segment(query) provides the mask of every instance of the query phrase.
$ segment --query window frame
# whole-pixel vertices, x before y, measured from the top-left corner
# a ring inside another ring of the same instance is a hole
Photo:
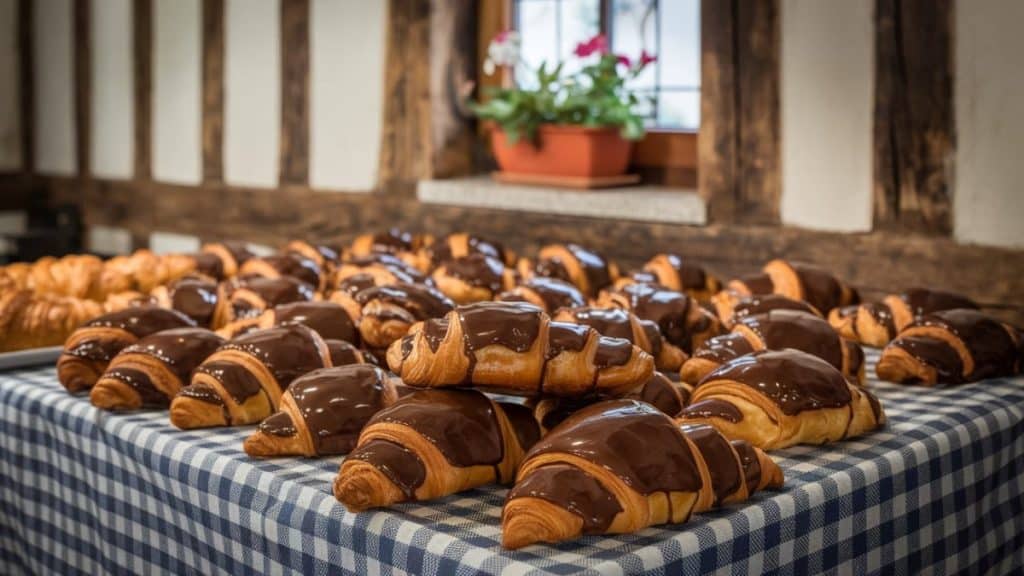
[[[649,128],[644,138],[636,143],[632,163],[643,171],[648,178],[668,184],[691,186],[696,186],[697,156],[697,138],[699,130],[660,128]],[[483,64],[490,41],[499,32],[512,28],[514,22],[513,11],[514,0],[479,0],[478,11],[477,65],[479,87],[501,86],[510,76],[506,69],[489,76],[483,73]],[[610,0],[600,0],[600,30],[608,35]]]

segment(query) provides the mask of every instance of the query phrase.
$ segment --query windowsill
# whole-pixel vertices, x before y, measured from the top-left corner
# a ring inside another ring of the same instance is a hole
[[[641,185],[600,190],[573,190],[548,187],[497,183],[485,176],[454,179],[420,181],[417,190],[418,201],[428,204],[436,204],[607,219],[697,225],[706,225],[706,204],[694,189]]]

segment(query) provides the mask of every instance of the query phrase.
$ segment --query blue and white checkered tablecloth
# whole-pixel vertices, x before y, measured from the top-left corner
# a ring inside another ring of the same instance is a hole
[[[703,573],[1019,573],[1024,569],[1024,379],[998,380],[932,390],[872,382],[891,421],[885,430],[860,439],[821,448],[799,447],[773,453],[787,476],[783,491],[758,494],[749,502],[702,515],[683,525],[651,528],[632,535],[584,538],[580,541],[508,552],[500,548],[500,509],[506,489],[495,487],[475,490],[437,501],[360,514],[348,513],[331,495],[331,482],[342,459],[253,461],[240,450],[249,429],[182,432],[168,425],[165,412],[112,415],[94,409],[84,397],[70,397],[57,383],[53,368],[0,374],[0,573],[92,574],[109,573],[239,574],[250,573],[438,573],[442,574]]]

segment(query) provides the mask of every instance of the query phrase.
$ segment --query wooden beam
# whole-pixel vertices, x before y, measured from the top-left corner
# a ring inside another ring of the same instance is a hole
[[[389,0],[389,19],[385,59],[384,115],[379,163],[379,184],[382,189],[403,189],[409,192],[417,181],[431,176],[430,161],[431,139],[429,57],[430,35],[430,3],[419,0]]]
[[[780,187],[779,154],[779,19],[778,0],[734,0],[702,4],[702,47],[701,123],[698,142],[698,189],[708,203],[710,221],[767,224],[778,222]]]
[[[224,49],[225,13],[224,0],[203,0],[202,29],[202,64],[203,68],[202,85],[203,96],[202,101],[202,154],[203,180],[207,182],[223,182],[223,125],[224,103]]]
[[[153,0],[134,0],[133,9],[134,92],[135,108],[135,176],[138,180],[151,178],[152,150],[151,128],[152,110],[152,94],[153,42],[152,37],[153,15]]]
[[[34,64],[33,33],[34,19],[33,15],[32,0],[18,0],[18,45],[19,51],[20,97],[21,125],[22,171],[27,174],[33,172],[35,167],[34,133],[35,124]]]
[[[932,234],[950,235],[952,226],[952,169],[955,147],[955,115],[953,99],[954,0],[877,0],[875,109],[874,132],[875,151],[874,222],[876,228],[911,230]]]
[[[75,113],[77,165],[79,177],[88,178],[91,173],[91,139],[90,135],[91,125],[91,100],[92,96],[91,81],[92,77],[91,70],[92,65],[91,58],[92,47],[91,30],[91,0],[75,0],[73,8],[73,34],[74,66],[73,73],[75,88]]]
[[[429,50],[430,83],[431,155],[430,177],[435,178],[449,178],[473,173],[479,148],[476,144],[475,123],[465,104],[472,88],[472,81],[477,75],[476,60],[478,16],[476,0],[435,0],[431,5]]]
[[[282,103],[280,153],[280,184],[301,185],[308,183],[309,167],[309,127],[310,17],[310,0],[286,0],[281,3],[281,29]]]

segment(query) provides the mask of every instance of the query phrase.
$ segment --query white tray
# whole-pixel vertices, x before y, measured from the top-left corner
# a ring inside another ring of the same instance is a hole
[[[51,347],[37,348],[10,352],[0,353],[0,371],[41,366],[49,364],[54,364],[61,354],[62,346],[55,346]]]

